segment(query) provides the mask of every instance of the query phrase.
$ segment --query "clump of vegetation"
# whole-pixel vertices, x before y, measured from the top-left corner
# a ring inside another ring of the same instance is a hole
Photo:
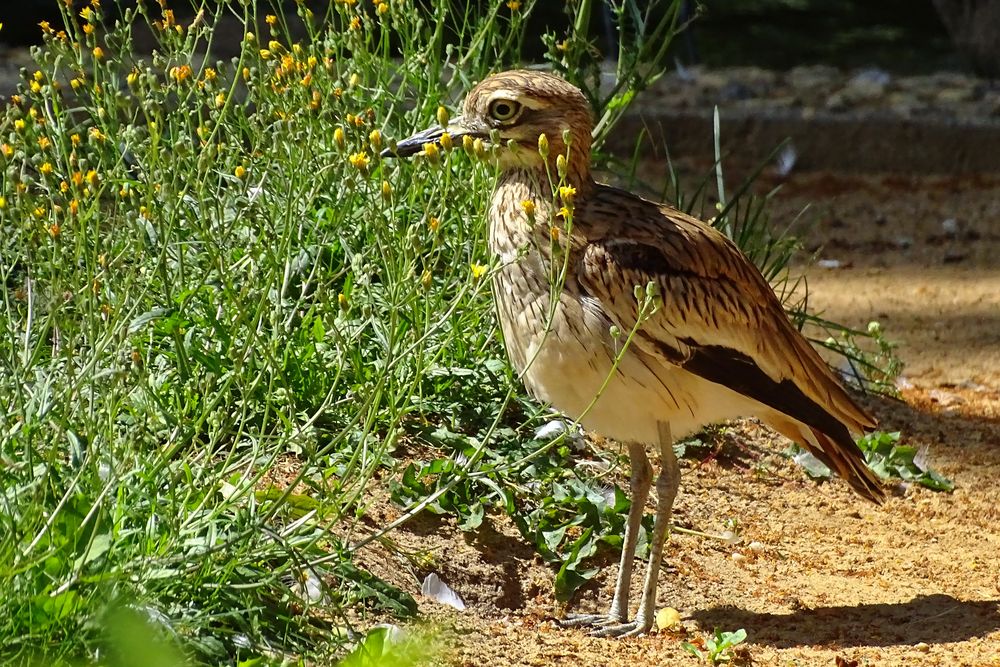
[[[711,665],[727,664],[733,660],[733,649],[745,641],[748,633],[743,629],[731,632],[724,632],[716,628],[712,635],[694,642],[682,642],[682,648],[690,654],[706,664]]]
[[[119,11],[93,0],[83,7],[61,2],[63,26],[42,25],[44,44],[32,52],[37,62],[0,116],[0,556],[0,659],[53,665],[106,661],[121,608],[152,629],[169,660],[200,664],[271,664],[341,653],[357,636],[345,609],[411,614],[413,599],[352,564],[357,524],[367,511],[375,476],[388,470],[407,517],[427,506],[459,514],[471,529],[493,505],[506,510],[546,557],[559,565],[560,594],[569,594],[590,574],[583,563],[600,542],[618,539],[626,505],[620,492],[579,467],[567,474],[570,450],[558,439],[536,451],[531,435],[546,417],[510,375],[493,330],[482,195],[493,187],[493,169],[457,146],[408,165],[382,163],[379,150],[433,117],[445,117],[472,83],[496,68],[515,66],[534,2],[505,2],[479,14],[447,2],[421,10],[408,3],[339,0],[318,16],[302,1],[290,15],[249,2],[203,2],[194,18],[181,22],[164,0]],[[550,60],[586,89],[607,132],[640,88],[659,74],[663,47],[677,27],[677,3],[667,3],[656,21],[628,0],[617,7],[622,26],[642,47],[621,54],[612,92],[601,94],[584,19],[592,2],[578,1],[569,33],[548,39]],[[236,57],[219,62],[206,55],[219,19],[233,13],[246,29]],[[397,469],[395,453],[414,440],[448,454],[438,460]],[[137,25],[152,33],[156,45],[149,56],[132,51]]]

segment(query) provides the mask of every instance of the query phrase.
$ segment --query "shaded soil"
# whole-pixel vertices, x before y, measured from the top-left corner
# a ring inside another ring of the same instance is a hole
[[[683,460],[683,481],[675,512],[675,524],[717,534],[736,521],[740,544],[680,534],[670,537],[657,606],[677,608],[683,618],[682,630],[623,640],[590,638],[583,631],[558,629],[551,620],[567,612],[553,599],[553,571],[523,542],[505,515],[491,515],[477,533],[461,533],[450,519],[423,515],[390,536],[395,546],[368,548],[360,559],[390,581],[418,596],[424,625],[436,634],[440,661],[457,665],[669,665],[698,664],[680,645],[714,630],[746,629],[749,637],[736,653],[737,665],[1000,665],[1000,512],[996,491],[1000,462],[1000,183],[984,180],[868,178],[813,174],[789,179],[773,208],[775,221],[790,220],[808,202],[813,222],[805,242],[824,259],[839,261],[840,269],[807,269],[813,304],[830,318],[863,327],[871,318],[881,320],[906,364],[901,400],[871,399],[868,403],[886,430],[901,430],[908,443],[927,448],[930,464],[957,484],[953,494],[901,486],[882,508],[859,501],[840,480],[817,485],[780,454],[784,441],[750,421],[733,426],[737,445],[710,461]],[[618,556],[608,549],[596,557],[603,571],[569,603],[569,611],[603,611],[611,596]],[[455,612],[419,596],[419,580],[435,570],[468,604],[466,612]],[[375,527],[399,515],[393,506],[377,502],[368,518]],[[636,569],[634,591],[640,587],[641,568]],[[625,471],[617,471],[617,483],[626,484]]]

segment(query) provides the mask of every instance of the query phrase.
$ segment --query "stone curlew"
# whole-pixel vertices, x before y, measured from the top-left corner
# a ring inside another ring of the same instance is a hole
[[[716,229],[675,209],[594,181],[590,170],[592,119],[588,103],[580,90],[552,73],[518,70],[493,75],[476,86],[465,99],[462,116],[399,142],[386,156],[409,157],[448,135],[453,139],[469,137],[491,144],[501,173],[489,210],[489,247],[499,260],[492,287],[508,356],[530,392],[593,431],[626,444],[631,464],[631,504],[612,604],[607,614],[572,616],[563,624],[591,626],[595,635],[626,636],[647,632],[653,624],[659,566],[680,477],[672,442],[711,423],[752,415],[813,453],[866,498],[879,503],[885,496],[850,434],[870,430],[877,422],[849,396],[818,354],[789,321],[768,282],[734,244]],[[645,502],[653,484],[647,448],[655,449],[661,466],[655,484],[657,502],[649,559],[637,615],[628,620],[632,567]]]

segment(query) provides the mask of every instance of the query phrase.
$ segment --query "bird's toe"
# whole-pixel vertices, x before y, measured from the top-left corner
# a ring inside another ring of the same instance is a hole
[[[646,634],[652,627],[651,623],[648,624],[637,619],[633,621],[623,623],[609,624],[593,629],[589,634],[596,637],[623,638],[640,636]]]
[[[557,624],[564,628],[583,627],[588,627],[598,629],[621,624],[624,619],[606,614],[571,614],[562,619],[556,620]]]

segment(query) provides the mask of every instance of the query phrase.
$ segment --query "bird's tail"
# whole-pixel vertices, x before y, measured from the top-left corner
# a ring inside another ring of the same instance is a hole
[[[867,466],[862,453],[846,428],[840,433],[831,435],[779,413],[774,412],[764,417],[764,421],[772,428],[805,448],[850,484],[859,495],[880,505],[885,499],[886,495],[876,474]]]

